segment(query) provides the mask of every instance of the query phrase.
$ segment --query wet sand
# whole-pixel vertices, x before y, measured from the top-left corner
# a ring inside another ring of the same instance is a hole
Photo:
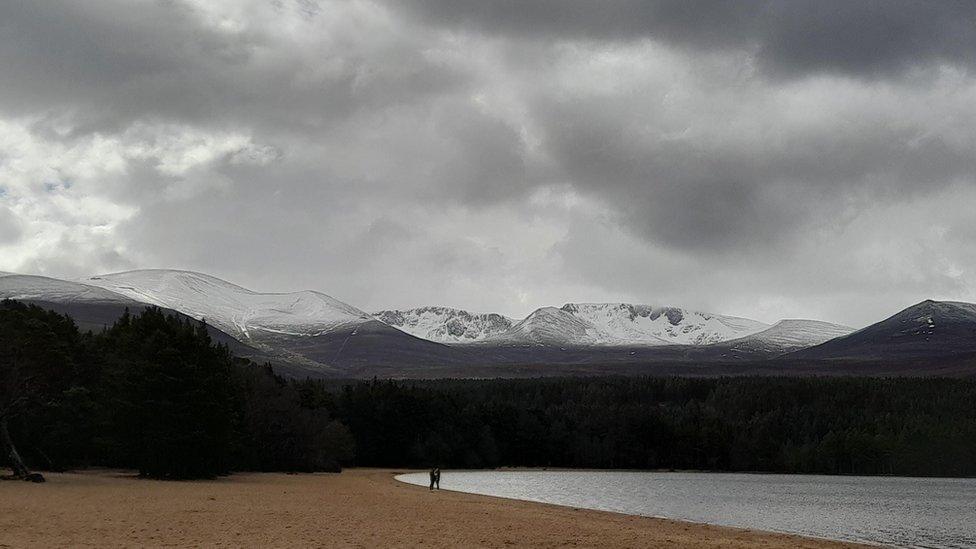
[[[561,547],[829,548],[856,545],[748,530],[686,523],[444,491],[436,491],[395,481],[393,471],[354,469],[338,474],[239,474],[212,481],[173,482],[142,480],[120,471],[100,471],[47,475],[48,483],[0,482],[0,547],[114,547],[129,546],[282,547]]]

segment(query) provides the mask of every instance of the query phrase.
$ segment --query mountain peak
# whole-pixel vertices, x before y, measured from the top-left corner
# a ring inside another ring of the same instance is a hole
[[[903,312],[921,309],[929,310],[933,310],[945,312],[958,310],[966,312],[967,314],[971,313],[976,314],[976,304],[966,302],[954,301],[944,301],[927,299],[902,311]]]
[[[560,307],[544,307],[536,310],[506,333],[492,340],[566,346],[594,345],[611,346],[648,346],[674,344],[706,344],[729,340],[766,329],[768,325],[747,319],[690,311],[674,307],[656,307],[649,305],[621,303],[567,303]]]
[[[623,303],[567,303],[560,309],[591,324],[609,340],[609,344],[622,345],[707,344],[730,340],[767,329],[769,325],[749,319],[695,311],[678,307]]]
[[[599,332],[596,327],[572,314],[559,308],[549,306],[540,308],[534,311],[524,319],[513,326],[509,330],[490,339],[491,341],[506,344],[526,344],[564,346],[592,345],[604,343],[607,339],[606,335]]]
[[[438,306],[423,306],[417,308],[402,310],[384,310],[375,312],[373,316],[379,320],[415,336],[441,343],[472,343],[481,341],[508,330],[515,323],[512,319],[496,313],[474,313],[455,308]]]

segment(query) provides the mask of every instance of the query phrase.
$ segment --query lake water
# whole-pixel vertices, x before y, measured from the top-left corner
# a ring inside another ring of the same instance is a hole
[[[953,479],[694,473],[579,471],[466,471],[462,472],[444,471],[441,480],[442,489],[632,514],[805,535],[815,537],[906,547],[945,548],[976,547],[976,479]],[[397,480],[427,486],[427,473],[398,475]]]

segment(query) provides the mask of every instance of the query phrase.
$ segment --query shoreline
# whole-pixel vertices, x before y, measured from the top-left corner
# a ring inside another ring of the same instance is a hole
[[[503,500],[550,506],[578,511],[606,513],[628,517],[646,518],[693,526],[705,526],[760,533],[775,534],[812,540],[844,544],[859,547],[884,547],[884,545],[844,540],[777,530],[757,529],[675,518],[659,515],[645,515],[585,507],[578,507],[571,505],[511,497],[454,490],[447,488],[439,488],[435,490]],[[504,472],[535,471],[541,472],[548,471],[556,472],[573,471],[604,472],[614,472],[619,470],[599,469],[515,468],[500,468],[492,471]],[[427,487],[425,485],[412,483],[398,478],[405,475],[426,473],[426,471],[412,471],[394,472],[393,477],[397,482],[422,489]],[[663,470],[654,472],[694,472],[699,473],[703,471],[671,471]],[[465,470],[445,470],[444,472],[462,472]],[[639,470],[626,470],[632,472],[648,472]]]
[[[48,474],[48,483],[0,482],[0,547],[74,546],[79,547],[159,546],[288,547],[417,547],[553,547],[560,546],[603,547],[830,548],[872,546],[831,540],[586,509],[445,490],[430,492],[428,488],[396,480],[394,476],[418,471],[382,469],[350,469],[338,474],[239,473],[215,480],[174,482],[139,479],[124,471],[103,470]]]
[[[512,472],[618,472],[641,473],[682,473],[770,476],[776,475],[798,477],[859,478],[881,478],[923,480],[927,479],[940,480],[963,480],[976,479],[976,476],[939,476],[921,475],[911,476],[905,475],[883,474],[820,473],[757,471],[735,471],[704,469],[622,469],[558,467],[498,467],[491,469],[451,469],[452,472],[479,471]]]

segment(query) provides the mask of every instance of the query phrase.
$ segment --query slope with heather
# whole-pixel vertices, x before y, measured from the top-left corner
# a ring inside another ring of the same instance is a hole
[[[888,318],[852,333],[790,354],[791,358],[808,359],[884,360],[944,357],[976,354],[976,304],[960,302],[926,300],[903,310]]]

